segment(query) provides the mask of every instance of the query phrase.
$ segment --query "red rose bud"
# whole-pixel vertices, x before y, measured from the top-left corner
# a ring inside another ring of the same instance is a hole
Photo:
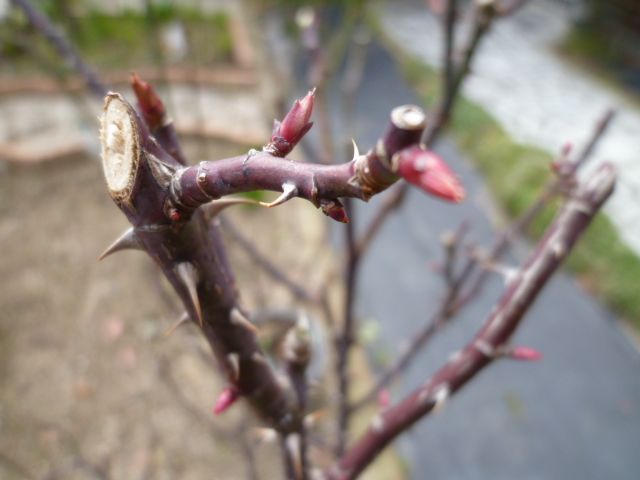
[[[311,125],[309,121],[313,110],[315,89],[309,92],[303,99],[296,101],[291,109],[284,118],[278,128],[278,132],[273,135],[273,139],[278,136],[283,138],[292,145],[295,145],[302,137],[310,129]]]
[[[401,151],[399,155],[397,164],[398,174],[410,183],[417,186],[426,192],[430,194],[446,200],[458,203],[464,199],[465,193],[464,189],[457,177],[443,160],[433,152],[414,146]]]
[[[151,85],[143,80],[134,72],[131,76],[131,84],[137,99],[140,110],[150,130],[154,130],[163,124],[165,115],[165,108],[163,103]]]
[[[220,394],[213,409],[213,414],[218,415],[224,412],[234,404],[240,395],[238,389],[234,386],[229,386],[224,389]]]
[[[542,359],[542,355],[539,351],[529,347],[522,346],[518,346],[511,349],[508,354],[512,358],[517,360],[526,361],[538,361]]]
[[[339,222],[344,223],[349,223],[349,218],[347,214],[346,210],[340,201],[336,199],[337,200],[320,200],[320,207],[323,213],[333,219]]]

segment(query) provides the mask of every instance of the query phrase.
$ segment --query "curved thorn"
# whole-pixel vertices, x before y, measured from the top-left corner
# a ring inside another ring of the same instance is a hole
[[[167,337],[173,333],[179,326],[190,321],[190,318],[187,312],[183,312],[179,319],[170,326],[163,332],[163,337]]]
[[[303,468],[301,450],[301,442],[300,435],[296,433],[292,433],[287,435],[285,439],[285,444],[291,458],[293,464],[295,476],[296,479],[303,479]]]
[[[297,195],[297,188],[295,184],[288,182],[282,184],[283,192],[277,199],[270,203],[260,202],[260,205],[270,208],[280,205],[284,203]]]
[[[188,292],[200,325],[202,327],[203,325],[201,308],[198,296],[197,290],[198,274],[196,269],[190,262],[181,262],[176,267],[176,272]]]
[[[258,333],[258,329],[248,318],[244,316],[238,308],[235,307],[230,310],[230,320],[232,324],[243,327],[250,331],[254,333]]]
[[[352,161],[356,160],[360,155],[358,147],[354,139],[353,138],[351,139],[354,151]]]
[[[135,232],[134,227],[131,227],[122,234],[98,257],[98,261],[102,260],[108,256],[119,251],[128,249],[135,250],[144,250]]]
[[[261,204],[263,203],[257,201],[246,198],[225,198],[221,199],[215,200],[203,206],[205,214],[212,218],[220,213],[227,208],[236,205],[244,204],[246,205],[265,206]]]
[[[235,383],[239,380],[240,373],[239,354],[234,352],[227,354],[226,358],[229,364],[232,379]]]

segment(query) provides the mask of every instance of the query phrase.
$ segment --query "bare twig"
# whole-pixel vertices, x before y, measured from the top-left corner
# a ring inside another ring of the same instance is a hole
[[[371,426],[362,436],[326,474],[331,480],[345,480],[354,478],[397,436],[418,420],[444,405],[452,395],[492,361],[500,356],[525,314],[544,286],[566,257],[602,205],[613,191],[615,183],[615,173],[611,164],[604,164],[576,189],[573,195],[562,209],[532,254],[506,289],[493,312],[470,343],[464,349],[457,353],[422,386],[409,395],[398,404],[377,415],[372,422]]]
[[[462,84],[468,73],[478,46],[491,25],[495,15],[492,2],[488,6],[476,7],[473,28],[464,50],[462,60],[458,66],[452,65],[454,53],[451,51],[444,66],[451,65],[443,74],[442,81],[443,97],[423,135],[422,140],[426,148],[431,148],[438,138],[442,130],[448,123]],[[402,184],[389,193],[384,203],[370,222],[358,243],[358,249],[361,255],[366,251],[392,212],[401,206],[405,199],[408,189],[407,184]],[[447,3],[447,13],[443,18],[443,26],[446,45],[450,42],[452,46],[456,19],[454,1],[452,0]]]
[[[607,110],[597,122],[585,146],[575,160],[559,159],[564,165],[562,174],[549,181],[535,201],[503,232],[495,240],[487,255],[487,260],[491,262],[501,258],[508,250],[510,243],[516,235],[526,232],[534,220],[550,201],[562,192],[562,187],[568,180],[575,181],[574,177],[578,170],[587,162],[599,141],[602,139],[615,115],[615,110]],[[467,288],[460,294],[452,308],[456,311],[478,295],[488,275],[487,270],[481,270]]]
[[[444,22],[444,47],[443,52],[444,56],[443,61],[443,84],[447,90],[451,88],[454,82],[454,51],[455,33],[457,10],[457,0],[446,0],[446,3],[443,22]]]
[[[377,393],[392,382],[400,373],[404,371],[414,357],[447,322],[466,305],[479,295],[489,273],[485,268],[475,275],[476,257],[469,257],[460,271],[450,282],[438,309],[424,326],[412,335],[407,348],[400,355],[379,377],[372,388],[367,391],[363,396],[352,404],[351,408],[355,410],[375,400]],[[485,258],[486,262],[494,262],[503,256],[516,236],[525,232],[543,209],[561,190],[560,186],[567,182],[567,177],[573,177],[589,158],[599,141],[606,132],[615,114],[614,110],[607,110],[596,124],[592,133],[578,157],[572,161],[561,156],[557,161],[564,162],[563,177],[555,177],[547,184],[534,202],[512,224],[496,237]],[[459,229],[454,238],[459,238],[461,233]]]

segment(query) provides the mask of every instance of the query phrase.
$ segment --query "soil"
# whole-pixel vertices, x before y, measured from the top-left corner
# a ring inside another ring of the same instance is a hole
[[[5,254],[0,265],[0,274],[4,280],[0,295],[0,477],[4,479],[38,478],[161,479],[224,479],[245,478],[245,452],[238,448],[239,430],[251,430],[243,404],[218,419],[210,411],[221,388],[215,365],[194,325],[181,326],[168,338],[162,334],[180,315],[175,296],[167,287],[153,263],[141,252],[124,252],[97,263],[97,255],[128,223],[108,197],[97,158],[78,157],[28,168],[6,168],[0,175],[0,249]],[[300,253],[292,272],[315,252],[299,250],[301,232],[314,236],[322,231],[314,226],[313,208],[294,201],[291,209],[267,212],[236,211],[236,225],[268,235],[252,235],[260,246],[276,255]],[[243,252],[234,252],[240,285],[250,278],[256,287],[242,295],[249,308],[291,304],[289,294],[256,270]],[[256,449],[263,478],[278,478],[279,455],[269,444]],[[230,149],[218,147],[211,155],[222,156]],[[321,272],[309,272],[310,280]]]

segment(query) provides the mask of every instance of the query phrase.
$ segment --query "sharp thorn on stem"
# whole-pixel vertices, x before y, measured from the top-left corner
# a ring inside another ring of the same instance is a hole
[[[210,219],[216,216],[224,210],[229,207],[237,205],[247,205],[262,206],[261,202],[260,202],[246,198],[225,198],[221,199],[215,200],[203,206],[205,213]]]
[[[134,227],[130,227],[108,247],[105,250],[98,258],[99,261],[102,260],[112,254],[122,250],[144,250],[135,232]]]
[[[327,413],[327,409],[320,409],[305,415],[303,421],[305,428],[309,429],[313,428],[318,425],[320,421]]]
[[[240,371],[239,354],[235,352],[227,354],[226,358],[227,358],[228,363],[232,381],[237,382],[240,376]]]
[[[303,479],[303,466],[302,461],[301,448],[300,435],[296,433],[292,433],[287,436],[285,440],[286,446],[293,464],[296,479]]]
[[[177,265],[176,270],[177,275],[188,292],[196,314],[198,318],[199,326],[203,326],[201,307],[197,291],[198,273],[195,267],[190,262],[182,262]]]
[[[258,333],[258,328],[245,316],[242,313],[237,307],[233,307],[230,312],[230,319],[231,323],[237,326],[246,328],[248,330],[254,333]]]
[[[167,337],[173,333],[178,327],[190,321],[190,318],[187,312],[183,312],[179,319],[170,326],[163,332],[163,337]]]
[[[250,436],[258,443],[271,443],[275,441],[278,437],[278,433],[274,429],[268,428],[256,428],[251,431]]]
[[[270,208],[280,205],[284,203],[297,195],[297,188],[295,184],[288,182],[282,184],[282,188],[283,192],[277,199],[272,202],[268,203],[264,202],[260,202],[261,205]]]
[[[354,139],[352,137],[351,142],[352,140],[353,150],[353,156],[352,161],[354,161],[361,156],[360,155],[359,149]]]

